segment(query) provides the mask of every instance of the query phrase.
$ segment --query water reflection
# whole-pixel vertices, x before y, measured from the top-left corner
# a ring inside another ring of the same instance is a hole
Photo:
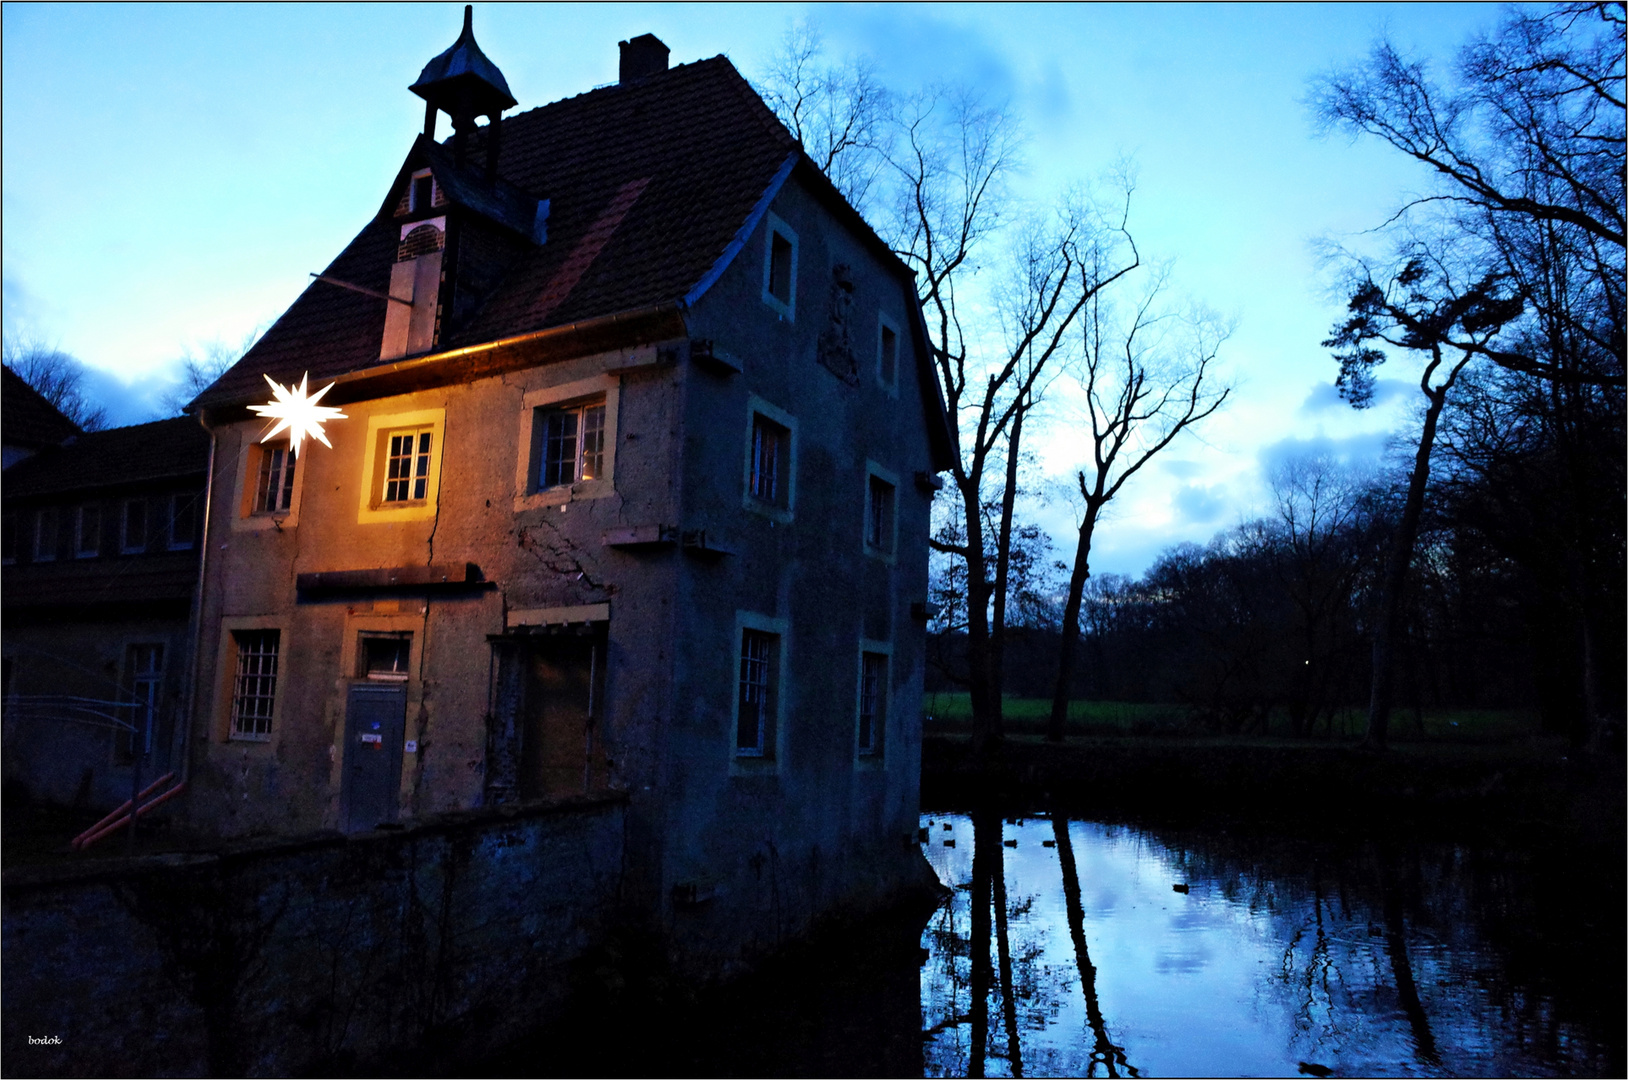
[[[1622,1074],[1622,934],[1619,909],[1575,892],[1557,902],[1552,890],[1573,888],[1573,880],[1555,881],[1541,859],[1448,846],[1305,843],[1190,832],[1166,833],[1081,821],[1004,819],[984,811],[972,816],[926,815],[929,860],[952,894],[923,932],[929,960],[922,970],[923,1066],[928,1076],[1380,1075]]]

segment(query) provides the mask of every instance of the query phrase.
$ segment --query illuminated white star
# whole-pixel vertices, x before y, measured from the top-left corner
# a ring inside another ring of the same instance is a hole
[[[320,406],[317,402],[334,386],[333,382],[313,395],[307,395],[308,372],[297,387],[285,387],[263,374],[274,395],[274,401],[268,404],[249,406],[250,410],[262,416],[275,419],[279,422],[260,441],[267,442],[286,429],[289,433],[290,449],[297,457],[303,437],[309,435],[331,449],[331,445],[322,428],[322,424],[332,419],[347,418],[338,408]]]

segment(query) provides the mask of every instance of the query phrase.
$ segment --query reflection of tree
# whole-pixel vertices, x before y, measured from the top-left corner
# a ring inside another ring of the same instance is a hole
[[[1012,959],[1008,926],[1009,915],[1005,883],[1004,856],[1001,844],[1000,818],[995,816],[992,852],[994,858],[993,877],[993,900],[996,924],[1001,994],[1007,1039],[1007,1054],[1012,1076],[1016,1078],[1023,1076],[1021,1045],[1018,1033]],[[991,823],[988,818],[983,822],[986,827]]]
[[[1389,860],[1381,859],[1381,883],[1383,891],[1383,907],[1386,930],[1385,940],[1398,996],[1404,1013],[1407,1017],[1415,1050],[1421,1062],[1437,1068],[1440,1063],[1431,1027],[1420,1000],[1406,944],[1400,886],[1384,868]]]
[[[1052,821],[1062,875],[1069,926],[1094,1043],[1086,1076],[1096,1075],[1096,1066],[1101,1063],[1107,1077],[1129,1076],[1138,1078],[1139,1072],[1127,1062],[1124,1049],[1112,1042],[1108,1035],[1098,999],[1095,983],[1096,970],[1090,960],[1084,932],[1081,892],[1066,818],[1054,815]]]
[[[988,1043],[988,1001],[992,974],[990,958],[992,876],[995,862],[1000,859],[999,818],[995,816],[996,828],[992,831],[989,826],[990,813],[987,809],[973,812],[974,838],[973,879],[970,920],[971,930],[971,1042],[967,1072],[967,1077],[983,1077]]]

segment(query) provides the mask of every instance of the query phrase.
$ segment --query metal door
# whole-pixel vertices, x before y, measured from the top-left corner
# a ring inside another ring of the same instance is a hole
[[[348,832],[361,831],[396,820],[402,756],[406,697],[406,687],[399,685],[352,685],[349,692],[347,707],[345,757],[342,790],[343,829]]]

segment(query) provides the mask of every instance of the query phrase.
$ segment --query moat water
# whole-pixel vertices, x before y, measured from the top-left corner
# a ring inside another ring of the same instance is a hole
[[[932,915],[921,940],[927,956],[921,969],[922,1069],[926,1076],[1226,1076],[1365,1075],[1452,1076],[1623,1075],[1624,967],[1621,866],[1590,869],[1556,855],[1428,844],[1320,843],[1212,830],[1158,831],[1079,820],[928,814],[926,855],[952,897]]]

